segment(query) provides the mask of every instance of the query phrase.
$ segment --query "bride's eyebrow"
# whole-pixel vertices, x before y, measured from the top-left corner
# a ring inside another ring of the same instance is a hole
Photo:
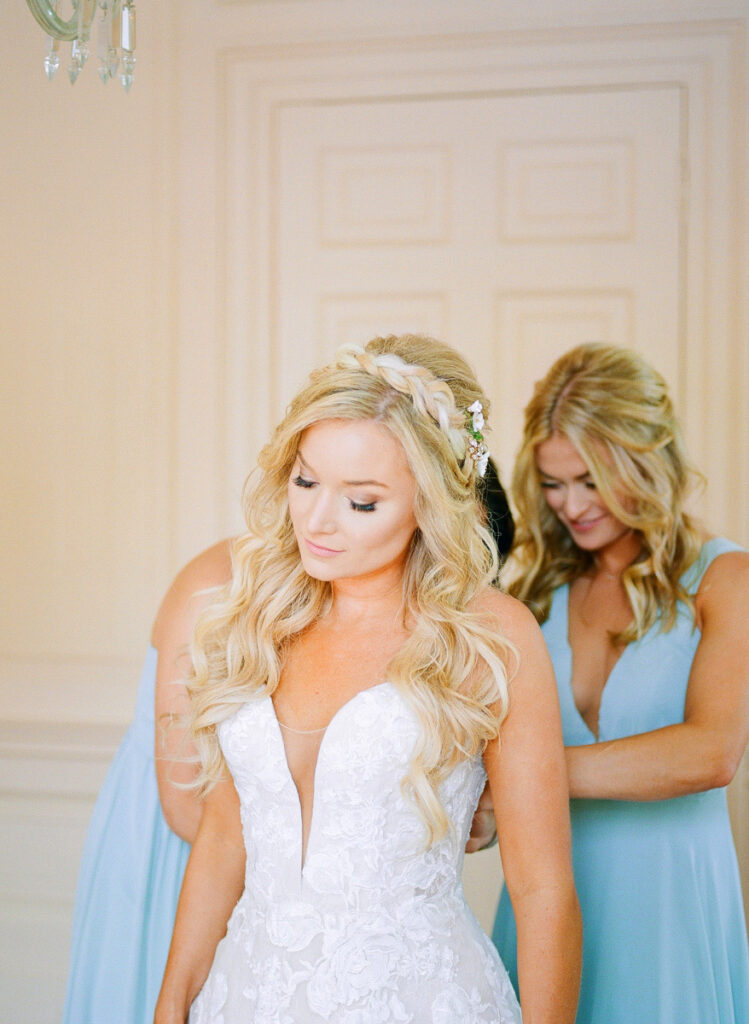
[[[297,451],[297,457],[302,467],[313,476],[318,476],[313,469],[305,459],[300,448]]]
[[[379,481],[372,479],[364,480],[344,480],[343,483],[347,486],[373,486],[388,489],[388,485]],[[300,449],[297,449],[297,456],[299,461],[304,469],[316,477],[317,475],[314,470],[305,459]]]
[[[343,483],[349,486],[366,486],[364,485],[374,486],[386,489],[389,488],[387,484],[371,479],[367,480],[347,480]]]

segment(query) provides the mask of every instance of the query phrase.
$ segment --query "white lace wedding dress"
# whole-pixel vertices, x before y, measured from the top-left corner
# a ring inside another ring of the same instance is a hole
[[[485,774],[480,758],[460,764],[445,782],[440,795],[455,830],[425,851],[422,821],[400,791],[419,728],[412,712],[393,685],[385,682],[361,692],[339,710],[318,743],[312,816],[304,850],[299,796],[288,766],[284,738],[269,697],[250,702],[219,727],[220,742],[239,794],[247,857],[245,890],[233,912],[205,984],[190,1010],[190,1024],[491,1024],[519,1024],[519,1007],[501,960],[465,903],[461,885],[463,850]]]

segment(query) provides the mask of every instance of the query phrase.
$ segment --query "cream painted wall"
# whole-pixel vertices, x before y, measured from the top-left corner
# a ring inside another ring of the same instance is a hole
[[[44,38],[23,2],[4,3],[0,31],[0,309],[2,313],[0,428],[3,452],[0,530],[4,541],[0,623],[0,815],[4,849],[0,867],[0,1019],[6,1024],[41,1024],[59,1019],[66,976],[74,885],[83,841],[94,798],[123,727],[131,714],[151,616],[176,562],[168,511],[172,482],[175,309],[173,282],[173,202],[167,170],[173,139],[174,94],[167,75],[173,53],[165,43],[168,12],[162,4],[140,4],[137,82],[128,96],[117,82],[101,85],[93,57],[73,88],[67,79],[68,45],[56,80],[50,84],[43,73]]]
[[[44,38],[22,2],[4,11],[0,50],[3,83],[0,182],[3,264],[0,299],[3,316],[1,423],[5,447],[2,523],[6,584],[2,589],[3,714],[12,717],[94,718],[124,723],[132,706],[132,685],[154,605],[174,563],[167,513],[171,479],[174,302],[169,231],[172,200],[166,177],[171,92],[164,65],[154,59],[163,28],[148,5],[139,13],[141,41],[137,85],[128,96],[117,82],[101,85],[93,57],[73,88],[63,66],[52,84],[43,73]],[[91,682],[106,670],[115,682],[98,708]]]
[[[695,39],[694,77],[699,75],[701,41],[716,24],[731,28],[711,52],[719,72],[712,87],[724,90],[737,115],[733,137],[710,152],[705,174],[732,182],[728,228],[698,203],[695,230],[685,244],[721,247],[727,260],[681,296],[690,377],[681,381],[698,412],[694,437],[704,470],[738,467],[724,514],[737,539],[748,543],[746,292],[747,201],[736,161],[747,160],[746,6],[743,2],[674,0],[654,6],[645,0],[549,0],[532,4],[443,0],[168,0],[138,4],[138,68],[130,96],[115,82],[103,87],[91,65],[71,88],[63,66],[52,84],[43,76],[43,35],[21,1],[4,7],[0,39],[0,308],[3,318],[1,427],[4,453],[0,525],[5,542],[0,645],[0,810],[6,839],[0,859],[0,1019],[6,1024],[43,1024],[57,1019],[64,981],[74,880],[88,814],[117,738],[132,712],[140,662],[157,600],[179,563],[237,525],[236,496],[246,464],[271,411],[255,415],[244,382],[253,380],[261,393],[275,386],[273,354],[262,350],[270,331],[272,221],[267,210],[243,206],[243,196],[273,194],[261,158],[271,105],[297,77],[314,93],[323,57],[343,82],[354,55],[374,65],[390,49],[420,54],[430,39],[435,53],[457,34],[479,44],[484,36],[515,45],[520,64],[536,46],[598,40],[609,58],[633,34],[628,25],[683,22],[683,37]],[[484,853],[468,884],[479,903],[496,862]],[[729,352],[706,387],[709,348],[697,334],[703,324],[720,352]],[[710,420],[734,424],[736,448],[711,444]],[[747,832],[747,782],[733,792],[735,821]],[[242,79],[239,51],[265,69]],[[694,125],[710,139],[707,111],[696,111]],[[698,175],[691,198],[712,194]],[[649,41],[668,38],[667,24],[651,29]]]

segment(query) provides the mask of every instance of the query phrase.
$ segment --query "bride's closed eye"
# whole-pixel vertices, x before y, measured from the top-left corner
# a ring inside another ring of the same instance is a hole
[[[354,501],[353,499],[348,499],[351,509],[358,512],[372,512],[376,510],[376,501],[363,503]],[[302,488],[309,489],[316,485],[316,481],[306,479],[299,474],[292,479],[294,485]]]
[[[296,486],[306,488],[310,488],[315,485],[315,481],[308,480],[304,478],[300,475],[293,478],[293,482]]]

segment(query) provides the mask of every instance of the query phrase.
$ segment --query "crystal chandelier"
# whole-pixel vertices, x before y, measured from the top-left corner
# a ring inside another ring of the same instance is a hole
[[[98,8],[101,14],[98,24],[97,42],[100,63],[98,71],[103,83],[116,76],[119,67],[119,76],[124,89],[128,92],[133,82],[135,59],[135,8],[133,0],[72,0],[72,14],[66,22],[58,14],[59,0],[25,0],[36,21],[49,36],[44,68],[49,80],[53,78],[60,64],[59,45],[61,41],[72,41],[69,80],[74,83],[88,58],[92,27]]]

